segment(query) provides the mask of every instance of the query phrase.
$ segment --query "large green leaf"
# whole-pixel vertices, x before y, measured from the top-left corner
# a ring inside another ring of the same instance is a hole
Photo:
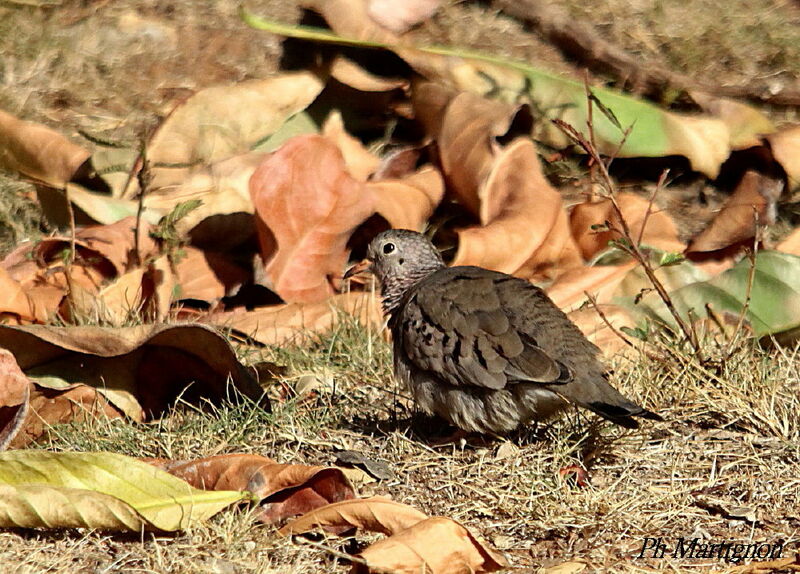
[[[77,527],[116,530],[152,530],[173,531],[187,528],[212,516],[228,506],[249,496],[247,492],[198,490],[176,477],[151,465],[126,456],[112,453],[56,453],[38,450],[18,450],[0,453],[0,527],[49,528],[72,528]]]
[[[585,131],[588,117],[587,97],[583,83],[532,67],[528,64],[446,47],[413,47],[385,42],[379,34],[362,34],[370,39],[361,40],[346,36],[347,30],[338,35],[328,30],[304,26],[289,25],[260,18],[243,10],[242,17],[247,24],[254,28],[285,36],[335,44],[392,50],[420,73],[430,79],[448,84],[458,90],[469,91],[515,103],[528,100],[541,119],[561,119],[581,131]],[[746,126],[736,125],[736,134],[732,133],[725,121],[708,116],[684,115],[666,111],[644,100],[609,89],[594,88],[594,95],[611,114],[605,115],[595,106],[593,117],[594,134],[601,153],[614,154],[619,157],[657,157],[680,155],[687,157],[695,170],[714,178],[729,154],[733,136],[738,141],[750,140]],[[534,136],[552,145],[561,147],[569,143],[563,133],[547,121],[537,121]],[[772,126],[763,115],[757,112],[759,121],[752,124],[751,131],[763,131],[765,125]],[[633,129],[620,150],[623,134],[620,127]]]
[[[746,317],[753,329],[754,334],[759,337],[790,332],[800,327],[800,257],[776,251],[761,251],[757,256],[751,291],[751,298],[747,308]],[[729,313],[738,317],[745,307],[752,263],[746,257],[730,269],[709,280],[694,282],[671,291],[670,296],[676,308],[684,316],[707,317],[706,304],[718,315]],[[634,304],[632,298],[626,299],[627,306],[645,316],[670,325],[675,325],[673,317],[656,293],[651,292],[644,296],[638,304]]]

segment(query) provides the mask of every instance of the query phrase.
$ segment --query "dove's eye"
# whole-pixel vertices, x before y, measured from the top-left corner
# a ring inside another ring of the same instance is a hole
[[[383,253],[388,255],[395,251],[395,244],[390,242],[386,243],[383,247]]]

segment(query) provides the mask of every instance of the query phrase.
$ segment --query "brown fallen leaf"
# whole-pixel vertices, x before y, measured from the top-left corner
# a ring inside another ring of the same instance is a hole
[[[288,118],[307,107],[317,97],[324,84],[314,73],[304,71],[284,74],[273,78],[250,80],[227,86],[215,86],[201,90],[176,107],[155,133],[148,144],[148,158],[152,165],[152,188],[157,189],[183,183],[190,173],[205,164],[211,164],[248,151],[256,144],[279,129]],[[125,196],[132,196],[130,189]]]
[[[334,326],[340,314],[356,317],[362,324],[378,328],[383,322],[379,299],[371,294],[363,292],[353,292],[331,296],[328,300],[317,303],[293,303],[257,308],[251,311],[238,310],[213,314],[203,317],[201,321],[227,329],[232,329],[262,344],[270,345],[302,342],[307,337],[313,337],[317,333],[328,331]]]
[[[366,184],[368,190],[373,194],[376,211],[389,222],[390,227],[422,231],[428,220],[443,198],[444,192],[444,183],[438,170],[428,166],[402,179],[387,179],[376,181],[371,181]]]
[[[31,395],[31,410],[47,407],[51,416],[65,423],[65,417],[83,412],[112,414],[119,411],[137,421],[166,410],[178,396],[190,401],[203,397],[219,402],[230,395],[229,384],[242,394],[256,401],[265,401],[262,389],[239,362],[227,341],[210,328],[200,325],[168,325],[158,324],[118,328],[93,327],[0,326],[0,347],[10,351],[27,377],[37,385],[37,391]],[[78,410],[68,406],[70,400],[81,406]],[[43,417],[42,425],[54,422]]]
[[[462,204],[478,217],[484,225],[496,217],[498,206],[492,199],[486,181],[495,170],[496,160],[502,149],[496,138],[503,136],[510,138],[509,132],[515,119],[523,108],[484,98],[466,92],[457,94],[449,100],[442,111],[442,118],[436,117],[436,111],[441,108],[441,102],[450,94],[446,90],[428,84],[426,88],[414,96],[414,106],[423,119],[432,125],[426,125],[426,132],[435,134],[443,172],[451,190]]]
[[[23,448],[41,438],[52,425],[87,421],[99,418],[113,419],[124,417],[123,413],[113,405],[98,389],[82,384],[76,384],[62,389],[51,389],[35,385],[30,396],[28,415],[14,438],[10,441],[9,448]]]
[[[452,265],[475,265],[527,278],[553,277],[571,268],[582,265],[582,261],[569,230],[560,195],[549,184],[542,173],[535,147],[529,138],[519,138],[502,151],[493,165],[492,170],[479,193],[481,218],[485,225],[459,231],[459,247]]]
[[[367,12],[370,17],[381,26],[397,34],[401,34],[409,29],[433,16],[441,4],[441,0],[407,0],[403,2],[398,2],[391,0],[369,0],[367,4]]]
[[[783,127],[777,132],[766,136],[765,140],[769,143],[773,156],[787,173],[791,189],[800,186],[800,124]]]
[[[378,532],[389,535],[399,533],[429,517],[414,507],[382,497],[373,497],[364,499],[356,499],[330,504],[312,511],[291,522],[279,530],[279,534],[286,536],[305,533],[317,527],[325,527],[348,526],[371,532]]]
[[[756,219],[759,225],[768,225],[774,223],[776,216],[776,203],[783,191],[784,183],[782,179],[770,177],[754,171],[747,171],[729,199],[707,227],[691,239],[686,249],[687,255],[697,256],[701,254],[708,254],[739,246],[744,243],[751,243],[756,234]]]
[[[255,212],[249,190],[249,182],[253,173],[269,154],[264,152],[254,151],[233,156],[209,165],[198,166],[178,184],[154,189],[148,192],[143,201],[144,206],[155,211],[170,213],[178,203],[196,200],[202,201],[201,205],[187,214],[176,223],[176,230],[180,233],[191,233],[193,245],[208,245],[215,250],[223,250],[230,246],[238,246],[252,235],[253,229],[238,222],[233,226],[227,225],[227,219]]]
[[[563,310],[567,311],[580,308],[587,300],[585,292],[593,294],[599,303],[606,303],[611,301],[616,292],[617,287],[637,264],[633,260],[619,265],[601,265],[586,267],[578,267],[562,273],[546,290],[551,299]]]
[[[248,490],[261,501],[260,521],[271,524],[275,524],[334,502],[351,499],[356,495],[340,468],[289,464],[281,464],[264,456],[245,454],[228,454],[187,461],[174,461],[166,459],[146,459],[147,461],[186,481],[194,487],[209,490]]]
[[[605,318],[603,319],[595,308],[591,307],[579,308],[567,314],[570,320],[575,323],[587,338],[599,348],[605,357],[610,358],[627,348],[627,343],[618,335],[621,327],[635,328],[636,321],[632,314],[625,308],[615,305],[606,304],[599,306]],[[606,321],[610,322],[611,328]]]
[[[358,181],[365,181],[377,170],[381,163],[380,158],[368,151],[361,141],[349,134],[345,129],[344,123],[340,112],[336,109],[326,119],[322,127],[321,134],[333,142],[339,149],[345,161],[347,172]]]
[[[78,169],[90,156],[90,152],[81,146],[73,143],[62,135],[51,129],[37,123],[21,120],[0,110],[0,167],[6,170],[16,172],[56,187],[63,187],[73,176]]]
[[[385,92],[398,89],[406,88],[409,83],[407,79],[401,78],[389,78],[373,74],[353,61],[341,55],[334,56],[334,58],[330,65],[330,75],[338,81],[359,91],[366,92]]]
[[[302,8],[312,10],[320,14],[332,29],[339,35],[358,40],[379,42],[392,44],[398,42],[398,36],[381,27],[367,15],[367,6],[364,0],[302,0],[297,4]]]
[[[686,247],[679,239],[676,225],[669,215],[643,197],[630,193],[619,193],[615,199],[630,229],[634,239],[641,237],[641,243],[669,252],[681,252]],[[570,229],[584,259],[589,259],[607,247],[609,242],[622,237],[619,233],[611,230],[599,231],[593,230],[592,226],[601,225],[608,221],[613,228],[621,229],[620,219],[609,198],[597,201],[588,201],[573,206],[569,215]]]
[[[13,315],[16,319],[27,322],[40,321],[42,322],[46,320],[48,315],[48,309],[38,304],[23,288],[19,283],[12,278],[6,269],[0,266],[0,318],[9,315]]]
[[[775,247],[776,250],[791,254],[800,256],[800,227],[794,230]]]
[[[109,225],[92,225],[76,231],[76,262],[78,266],[91,268],[108,277],[122,274],[137,266],[136,255],[136,238],[137,222],[135,217],[129,217]],[[41,240],[31,251],[33,258],[40,262],[51,263],[55,262],[64,263],[60,255],[71,247],[71,239],[64,237],[51,237]],[[139,259],[144,261],[157,253],[157,244],[150,235],[151,226],[144,221],[138,225],[139,235]]]
[[[367,566],[356,564],[352,572],[373,573],[381,573],[385,572],[414,574],[420,572],[429,572],[433,574],[467,574],[497,571],[507,567],[508,563],[504,557],[474,535],[466,528],[452,519],[443,517],[433,517],[422,520],[409,528],[377,542],[360,553]]]
[[[285,301],[310,303],[323,301],[334,293],[333,283],[341,276],[348,257],[347,241],[358,226],[375,212],[375,201],[364,185],[349,175],[341,152],[333,142],[323,136],[305,135],[292,138],[257,168],[250,181],[250,190],[257,216],[257,226],[268,286]]]
[[[207,302],[212,304],[224,297],[233,293],[244,283],[250,279],[251,274],[234,263],[224,254],[201,250],[187,245],[182,249],[184,253],[175,266],[177,292],[175,296],[175,300],[195,300]]]

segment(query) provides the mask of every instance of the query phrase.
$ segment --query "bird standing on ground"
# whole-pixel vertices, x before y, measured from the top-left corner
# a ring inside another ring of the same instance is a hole
[[[409,230],[394,229],[378,234],[369,245],[366,261],[346,271],[346,278],[369,268],[380,281],[384,313],[388,315],[393,340],[394,374],[408,386],[418,406],[428,414],[436,414],[464,431],[503,435],[526,423],[549,418],[572,403],[590,409],[606,419],[628,428],[639,427],[633,416],[660,420],[659,416],[630,401],[609,384],[597,355],[599,351],[541,289],[525,280],[483,268],[468,266],[446,267],[434,245],[423,235]]]

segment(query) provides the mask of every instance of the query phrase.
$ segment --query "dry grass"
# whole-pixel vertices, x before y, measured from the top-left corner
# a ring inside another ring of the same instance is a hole
[[[665,417],[664,423],[647,424],[637,431],[624,431],[577,411],[564,419],[522,431],[508,441],[432,447],[431,436],[446,429],[414,415],[411,403],[399,395],[391,379],[388,344],[346,320],[333,333],[301,347],[250,352],[246,360],[274,359],[291,367],[285,379],[276,383],[274,390],[293,385],[302,372],[328,373],[335,384],[328,392],[277,402],[274,414],[267,414],[244,399],[215,409],[181,405],[161,421],[138,425],[118,420],[55,428],[46,447],[58,450],[106,450],[137,456],[158,456],[182,459],[228,452],[257,452],[287,463],[332,464],[339,449],[355,450],[391,465],[396,479],[362,485],[361,495],[383,494],[432,514],[450,516],[465,523],[506,552],[514,566],[528,568],[575,559],[585,559],[594,569],[619,572],[658,571],[713,571],[725,565],[711,560],[637,559],[644,537],[701,537],[716,541],[783,541],[793,548],[798,541],[800,484],[795,471],[800,459],[800,374],[795,353],[743,347],[737,359],[715,373],[681,360],[659,361],[642,357],[615,360],[614,384]],[[342,560],[320,548],[279,539],[272,528],[254,524],[244,510],[230,510],[192,532],[164,537],[113,536],[74,532],[9,532],[0,537],[0,561],[23,572],[47,571],[232,572],[294,572],[347,571]],[[577,464],[589,470],[590,484],[580,488],[558,470]],[[331,538],[322,544],[340,551],[347,543]]]

